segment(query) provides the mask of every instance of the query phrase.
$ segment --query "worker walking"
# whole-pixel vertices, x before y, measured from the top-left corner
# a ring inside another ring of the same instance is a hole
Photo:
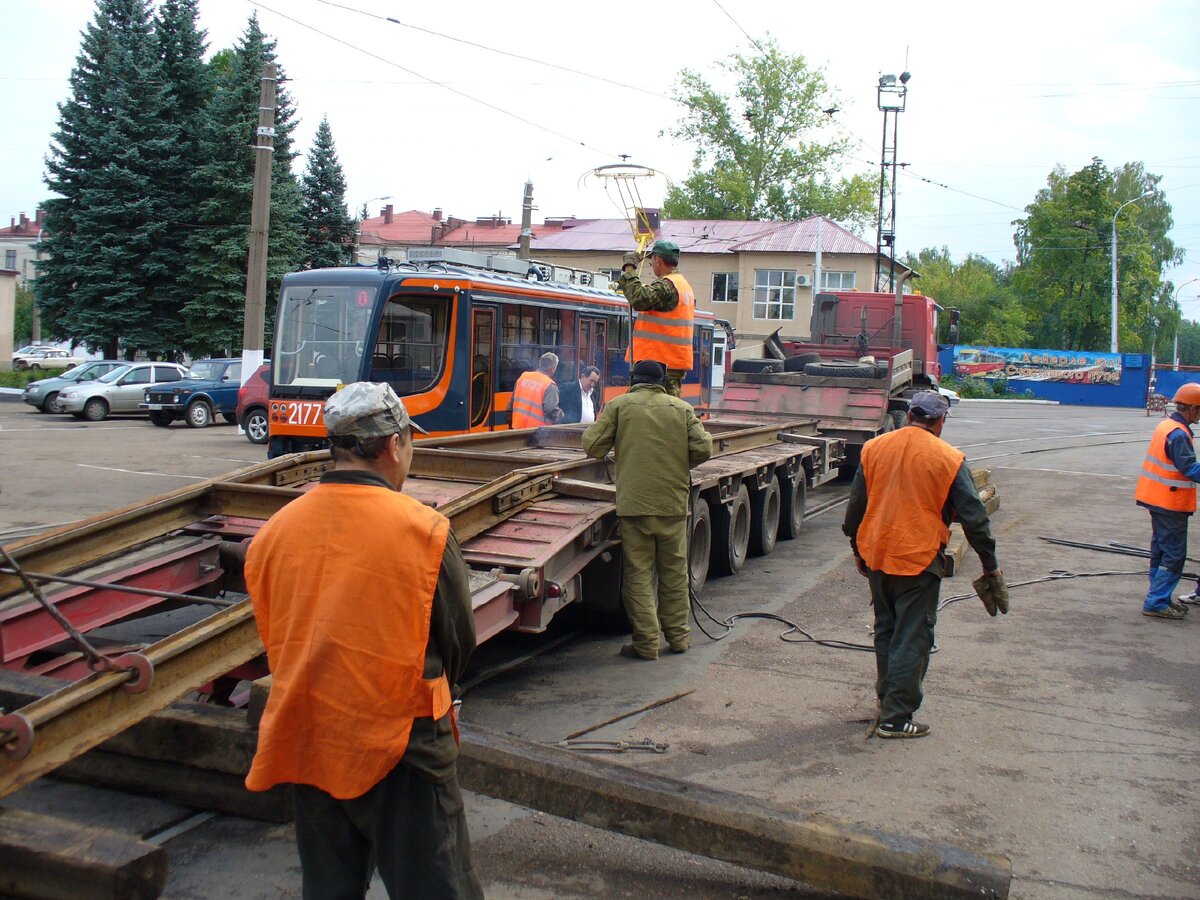
[[[1190,383],[1181,386],[1174,395],[1175,411],[1158,425],[1151,438],[1135,491],[1135,502],[1147,509],[1151,518],[1152,534],[1148,592],[1143,603],[1143,615],[1156,618],[1183,619],[1187,612],[1187,605],[1171,597],[1180,579],[1187,554],[1187,531],[1189,518],[1196,509],[1196,482],[1200,481],[1200,464],[1197,460],[1190,426],[1200,420],[1200,384]]]
[[[667,391],[673,396],[680,397],[682,392],[682,380],[693,365],[693,336],[695,297],[690,284],[677,270],[680,250],[676,243],[659,240],[648,253],[655,280],[645,285],[635,272],[641,257],[636,252],[624,253],[622,271],[617,283],[631,307],[638,312],[632,336],[631,361],[653,360],[662,363],[666,370]]]
[[[906,427],[875,438],[863,445],[860,465],[854,478],[842,530],[849,538],[859,572],[868,577],[875,619],[876,691],[881,706],[875,732],[881,738],[920,738],[930,733],[930,726],[912,721],[923,700],[923,682],[932,648],[941,580],[945,573],[942,554],[949,537],[948,523],[956,516],[985,571],[1005,593],[1002,610],[1007,611],[1007,597],[996,557],[988,517],[962,453],[940,439],[949,405],[947,399],[932,391],[921,391],[911,398]]]
[[[459,749],[450,692],[476,645],[467,569],[446,517],[400,491],[412,461],[414,424],[390,385],[352,383],[326,401],[324,417],[335,463],[313,490],[288,503],[259,530],[246,556],[246,582],[273,679],[246,787],[259,792],[280,784],[294,785],[296,834],[306,899],[364,897],[376,866],[390,897],[478,898],[483,894],[474,869],[456,764]]]
[[[661,630],[673,652],[682,653],[689,648],[689,590],[687,520],[691,469],[711,457],[712,440],[689,404],[666,393],[662,363],[643,359],[632,368],[630,390],[607,403],[596,420],[582,433],[582,446],[589,457],[602,458],[615,447],[616,465],[616,511],[619,518],[623,561],[623,604],[633,630],[632,642],[620,648],[622,656],[651,660],[659,658]],[[652,579],[654,570],[658,576],[657,605]]]
[[[563,413],[559,405],[559,389],[553,378],[559,364],[559,357],[550,351],[541,355],[537,370],[526,371],[519,377],[512,394],[510,427],[516,429],[552,425],[562,419]]]

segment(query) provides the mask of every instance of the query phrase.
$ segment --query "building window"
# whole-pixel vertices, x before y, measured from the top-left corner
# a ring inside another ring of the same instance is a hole
[[[739,280],[739,274],[735,273],[714,273],[712,277],[712,302],[734,303],[738,302]]]
[[[16,250],[6,249],[4,259],[4,269],[15,270],[16,268]]]
[[[840,291],[850,291],[855,290],[856,280],[856,272],[844,272],[823,270],[821,279],[822,283],[821,287],[825,290]]]
[[[797,273],[793,270],[771,270],[755,270],[753,313],[754,319],[779,320],[791,320],[795,318],[796,287]]]

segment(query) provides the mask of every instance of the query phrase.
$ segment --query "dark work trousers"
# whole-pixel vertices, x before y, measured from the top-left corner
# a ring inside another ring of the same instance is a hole
[[[429,782],[405,765],[397,765],[385,778],[359,798],[339,801],[324,791],[305,785],[295,785],[295,828],[303,875],[303,897],[307,900],[362,900],[377,866],[390,898],[483,898],[483,893],[473,866],[463,802],[457,779],[442,784]]]
[[[911,719],[923,701],[923,683],[933,643],[941,578],[929,572],[909,576],[893,575],[871,570],[868,577],[875,614],[875,644],[877,668],[876,692],[880,700],[880,722],[900,724]]]
[[[1150,586],[1143,608],[1148,611],[1160,611],[1169,607],[1173,592],[1181,577],[1187,553],[1189,515],[1181,512],[1148,507],[1152,526],[1152,538],[1150,550]]]

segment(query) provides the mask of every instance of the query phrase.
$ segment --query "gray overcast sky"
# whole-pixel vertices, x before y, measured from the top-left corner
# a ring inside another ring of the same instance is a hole
[[[878,172],[882,118],[874,102],[879,73],[912,71],[907,111],[900,116],[898,158],[909,165],[897,203],[897,244],[901,252],[946,244],[958,259],[973,251],[997,261],[1014,258],[1012,221],[1033,198],[1056,163],[1076,171],[1097,155],[1110,166],[1139,160],[1158,175],[1174,212],[1174,241],[1188,253],[1184,266],[1167,274],[1177,285],[1200,275],[1200,70],[1194,42],[1200,33],[1200,4],[1187,0],[1088,3],[1018,0],[999,5],[956,2],[858,3],[679,0],[625,5],[536,0],[515,4],[461,0],[448,5],[391,0],[200,0],[210,52],[233,44],[256,9],[263,29],[274,38],[299,112],[298,148],[305,153],[321,116],[328,114],[348,181],[350,206],[386,194],[398,209],[433,209],[468,218],[500,212],[517,220],[525,177],[535,181],[536,221],[547,215],[612,216],[618,213],[597,181],[580,176],[624,153],[679,180],[686,174],[691,150],[660,134],[679,112],[668,96],[679,69],[690,66],[721,82],[715,61],[752,47],[747,36],[773,35],[787,53],[801,53],[825,71],[837,94],[838,122],[858,139],[856,167]],[[5,121],[0,137],[0,221],[33,209],[44,196],[43,159],[93,3],[88,0],[1,0],[0,69]],[[638,87],[621,87],[428,34],[421,28]],[[1186,317],[1200,319],[1199,280],[1180,293]],[[665,183],[644,186],[646,205],[660,203]]]

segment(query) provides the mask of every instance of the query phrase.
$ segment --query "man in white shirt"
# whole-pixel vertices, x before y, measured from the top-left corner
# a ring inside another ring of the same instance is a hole
[[[600,372],[596,366],[585,366],[582,370],[579,378],[565,385],[560,388],[559,404],[564,414],[561,424],[572,423],[591,424],[595,419],[596,406],[594,393],[600,379]]]

